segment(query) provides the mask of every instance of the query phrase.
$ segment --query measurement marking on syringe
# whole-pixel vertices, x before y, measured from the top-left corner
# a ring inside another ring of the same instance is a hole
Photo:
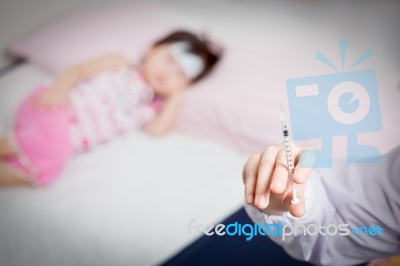
[[[292,200],[291,201],[292,204],[296,204],[300,203],[300,199],[298,198],[297,191],[295,184],[293,180],[294,168],[294,164],[292,154],[291,144],[289,138],[289,131],[285,121],[285,118],[282,106],[281,104],[281,108],[282,112],[280,116],[281,125],[284,142],[285,151],[286,155],[287,162],[289,174],[289,179],[290,179],[293,196]]]

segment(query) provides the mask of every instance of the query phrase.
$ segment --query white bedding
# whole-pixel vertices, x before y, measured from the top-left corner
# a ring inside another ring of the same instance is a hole
[[[216,223],[241,206],[242,198],[241,169],[247,156],[210,141],[191,138],[175,131],[167,137],[156,139],[139,132],[133,132],[99,148],[95,151],[74,157],[58,180],[50,188],[37,190],[26,188],[0,189],[0,265],[27,265],[32,266],[61,265],[154,265],[160,263],[197,238],[196,234],[189,234],[189,222],[195,218],[195,224]],[[11,125],[12,114],[20,100],[37,84],[48,76],[30,64],[25,64],[8,73],[0,78],[0,124],[3,131]]]

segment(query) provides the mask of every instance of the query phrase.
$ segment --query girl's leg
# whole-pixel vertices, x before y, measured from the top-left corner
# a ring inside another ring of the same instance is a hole
[[[9,139],[3,136],[4,137],[0,137],[0,158],[14,155],[18,154],[18,150],[10,143]]]
[[[0,187],[9,186],[30,186],[30,183],[22,178],[18,175],[9,169],[4,163],[0,161]]]

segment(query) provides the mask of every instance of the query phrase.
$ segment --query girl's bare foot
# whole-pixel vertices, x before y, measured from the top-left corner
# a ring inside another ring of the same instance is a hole
[[[25,180],[17,174],[9,169],[4,163],[5,162],[0,161],[0,187],[9,186],[31,186],[29,182],[26,180]]]
[[[0,158],[4,158],[5,157],[14,155],[18,154],[18,150],[10,142],[8,138],[3,136],[4,137],[0,137]]]

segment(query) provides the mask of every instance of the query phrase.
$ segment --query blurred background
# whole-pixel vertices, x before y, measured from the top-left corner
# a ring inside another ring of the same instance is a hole
[[[262,112],[254,107],[266,103],[271,110],[280,109],[279,105],[282,101],[287,106],[285,83],[291,78],[328,74],[350,70],[350,65],[364,52],[370,48],[373,56],[352,70],[374,69],[377,74],[385,135],[360,135],[368,141],[372,141],[385,152],[397,143],[397,117],[393,116],[400,90],[398,46],[400,42],[398,30],[400,6],[397,0],[373,1],[313,1],[309,0],[291,1],[180,1],[176,0],[158,1],[66,1],[52,1],[38,0],[26,2],[21,0],[11,1],[1,0],[0,45],[2,51],[0,65],[5,67],[16,57],[27,58],[52,75],[57,74],[72,64],[97,56],[109,51],[120,51],[135,60],[142,54],[146,46],[166,32],[178,28],[186,28],[207,36],[226,49],[225,57],[214,78],[206,81],[201,87],[214,91],[214,97],[209,97],[207,93],[193,92],[192,98],[204,97],[214,102],[208,105],[219,113],[223,107],[226,112],[236,112],[229,119],[234,121],[219,121],[208,112],[199,108],[204,103],[200,99],[189,103],[199,105],[191,108],[199,113],[197,120],[213,121],[209,127],[189,127],[189,122],[180,123],[180,127],[227,142],[225,138],[210,129],[212,124],[217,124],[237,138],[234,145],[245,151],[257,151],[260,144],[280,140],[264,134],[270,125],[259,122],[275,120],[276,112]],[[348,43],[346,63],[342,69],[336,70],[314,59],[318,50],[335,64],[340,65],[339,39],[346,39]],[[219,99],[230,96],[230,105],[221,107]],[[243,101],[255,103],[244,108],[230,108],[234,106],[242,105]],[[183,115],[183,119],[195,119],[191,115]],[[339,156],[345,151],[337,151]]]

